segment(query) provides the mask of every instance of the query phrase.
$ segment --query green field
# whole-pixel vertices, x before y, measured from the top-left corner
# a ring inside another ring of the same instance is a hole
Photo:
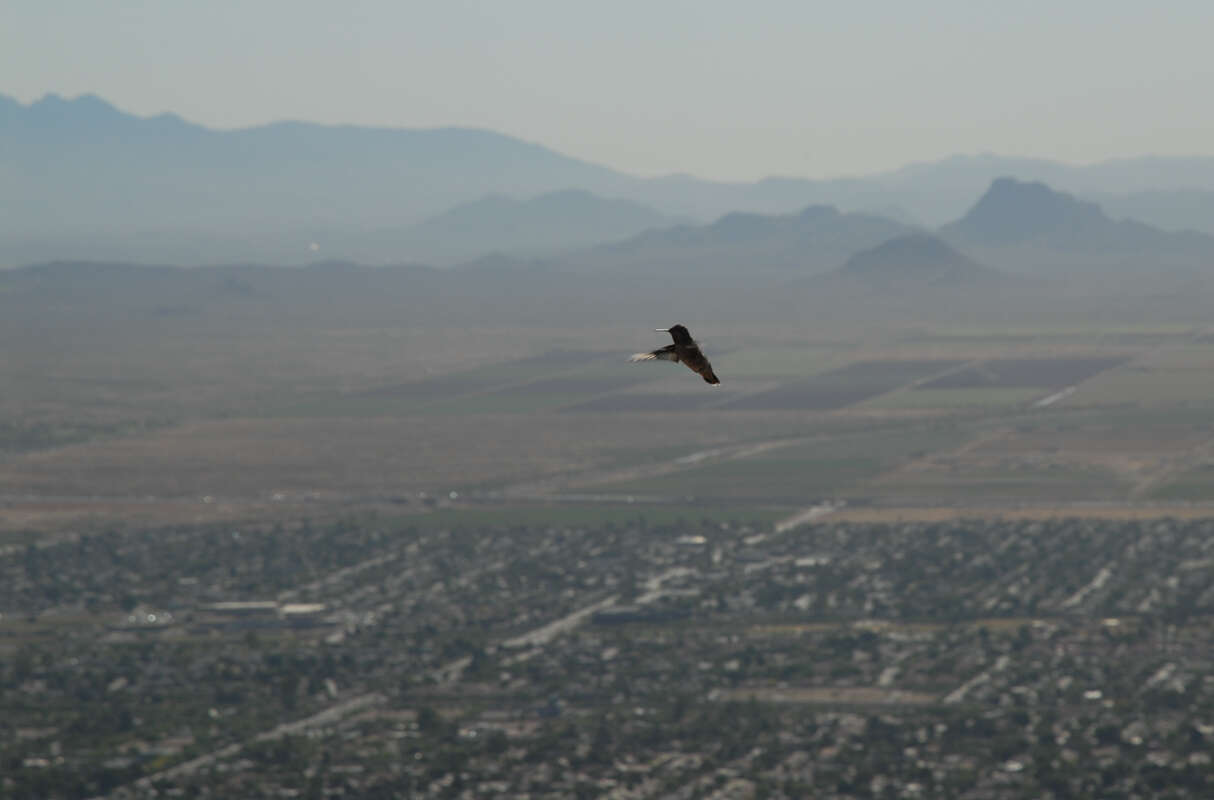
[[[916,389],[891,392],[860,403],[858,408],[919,410],[924,409],[1007,409],[1026,406],[1050,393],[1050,389],[1018,388],[969,388],[947,389]]]
[[[1084,502],[1121,500],[1126,497],[1129,486],[1113,472],[1095,467],[1088,468],[1053,465],[1034,468],[1004,469],[965,465],[949,471],[930,470],[901,472],[886,477],[866,487],[870,498],[888,502],[931,503],[936,504],[1021,501],[1028,502]]]
[[[1146,494],[1150,499],[1164,501],[1207,502],[1214,500],[1214,465],[1205,465],[1184,472],[1154,488]]]
[[[419,528],[501,527],[582,526],[624,525],[642,523],[651,527],[679,522],[690,523],[705,521],[711,524],[730,522],[762,528],[787,515],[787,511],[779,508],[749,507],[720,508],[712,505],[666,504],[570,504],[555,505],[528,505],[494,506],[439,510],[431,514],[402,518],[402,524]]]
[[[266,500],[276,494],[318,501],[496,492],[524,485],[522,496],[597,494],[693,498],[736,509],[843,495],[879,502],[1082,502],[1133,497],[1156,500],[1204,499],[1209,495],[1201,465],[1214,432],[1214,347],[1183,325],[889,329],[866,330],[849,339],[829,328],[750,328],[736,339],[704,337],[724,386],[714,390],[678,364],[628,364],[627,353],[650,338],[633,330],[412,330],[405,326],[286,331],[170,329],[152,345],[133,324],[62,349],[63,340],[30,338],[0,363],[0,379],[15,390],[0,401],[23,429],[97,433],[38,436],[0,460],[0,483],[9,494],[30,497]],[[1130,360],[1078,383],[1075,393],[1045,409],[1032,405],[1070,375],[1063,366],[1114,358]],[[961,372],[985,380],[986,368],[996,385],[921,389],[926,378],[964,383]],[[1018,386],[998,385],[1012,366]],[[120,350],[131,360],[120,364],[109,355]]]
[[[964,432],[948,427],[934,430],[891,430],[829,438],[814,443],[780,448],[749,457],[723,461],[648,480],[616,483],[596,488],[618,494],[698,497],[705,500],[807,502],[829,496],[854,492],[866,481],[910,459],[921,457],[929,452],[958,446],[966,436]]]
[[[1139,365],[1127,365],[1100,375],[1084,383],[1076,393],[1065,401],[1071,405],[1121,405],[1130,404],[1157,408],[1184,407],[1214,408],[1214,364],[1208,367],[1196,362],[1184,367],[1157,366],[1149,362]]]
[[[714,356],[713,361],[719,373],[729,375],[731,379],[760,378],[793,378],[810,376],[842,365],[848,361],[847,349],[836,345],[820,345],[808,344],[804,346],[791,346],[783,345],[768,347],[747,348]]]
[[[1132,337],[1138,340],[1157,342],[1183,341],[1192,335],[1195,329],[1195,325],[1183,323],[1144,323],[1140,325],[1127,324],[1111,325],[1078,324],[1073,326],[1053,325],[1026,325],[999,327],[991,326],[962,326],[934,327],[914,335],[914,339],[923,341],[988,342],[998,343],[1031,341],[1055,343],[1097,343],[1121,340]]]

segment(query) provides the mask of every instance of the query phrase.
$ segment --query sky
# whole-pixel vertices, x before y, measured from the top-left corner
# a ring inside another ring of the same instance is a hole
[[[0,0],[0,93],[28,103],[51,91],[69,97],[93,92],[127,111],[145,116],[168,111],[209,127],[229,129],[286,119],[412,128],[472,126],[514,135],[573,156],[642,176],[681,173],[721,180],[752,180],[771,175],[819,178],[869,174],[955,154],[993,153],[1082,163],[1142,155],[1214,155],[1214,47],[1214,4],[1204,0],[1061,0],[932,0],[841,3],[802,0],[584,3],[565,0],[414,1],[218,0],[191,2],[63,0]]]

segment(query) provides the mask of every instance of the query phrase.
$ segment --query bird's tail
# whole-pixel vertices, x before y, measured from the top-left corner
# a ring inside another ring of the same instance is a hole
[[[705,381],[710,384],[719,385],[720,381],[711,367],[708,367],[700,373]]]

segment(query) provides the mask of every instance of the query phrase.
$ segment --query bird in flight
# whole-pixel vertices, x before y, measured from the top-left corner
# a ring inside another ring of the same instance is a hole
[[[667,329],[657,329],[658,332],[669,332],[673,339],[673,344],[648,353],[639,353],[632,355],[629,361],[666,360],[684,364],[693,371],[701,375],[706,382],[714,385],[721,384],[709,362],[691,336],[687,328],[679,323]]]

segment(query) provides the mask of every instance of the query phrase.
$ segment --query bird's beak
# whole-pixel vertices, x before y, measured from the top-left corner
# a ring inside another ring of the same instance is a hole
[[[669,329],[655,329],[655,332],[669,332]]]

